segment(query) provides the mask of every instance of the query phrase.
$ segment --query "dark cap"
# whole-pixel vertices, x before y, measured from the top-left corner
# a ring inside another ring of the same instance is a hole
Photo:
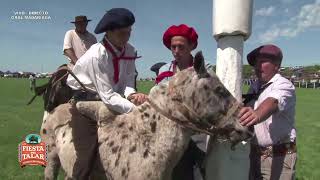
[[[123,8],[113,8],[108,11],[105,14],[97,25],[94,31],[97,34],[99,34],[108,30],[112,30],[121,28],[128,27],[134,24],[135,20],[135,18],[132,12],[127,9]]]
[[[88,20],[86,16],[80,15],[82,16],[77,16],[75,17],[75,21],[74,21],[70,23],[83,22],[88,22],[92,20]]]
[[[256,58],[259,57],[260,57],[272,60],[274,62],[278,62],[280,65],[283,57],[283,56],[282,52],[280,48],[276,46],[271,44],[267,44],[259,47],[250,52],[247,56],[248,63],[252,66],[254,66],[256,61]]]
[[[160,62],[158,63],[157,63],[151,66],[150,69],[152,71],[156,73],[156,75],[158,75],[160,68],[166,64],[168,64],[164,62]]]

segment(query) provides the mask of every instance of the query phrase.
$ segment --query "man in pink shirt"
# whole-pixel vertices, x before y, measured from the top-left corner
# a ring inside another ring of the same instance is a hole
[[[92,21],[86,18],[88,17],[80,15],[82,16],[76,16],[74,21],[70,23],[74,23],[75,27],[75,29],[70,30],[66,32],[64,39],[63,50],[63,54],[68,58],[70,65],[71,68],[76,62],[93,44],[97,43],[97,40],[95,36],[91,33],[87,31],[87,26],[89,21]]]
[[[255,73],[258,79],[255,83],[250,86],[249,93],[253,97],[246,107],[242,108],[239,114],[241,124],[245,126],[254,128],[255,136],[251,142],[250,165],[250,172],[249,176],[251,180],[262,179],[278,179],[285,180],[294,179],[295,174],[296,154],[296,142],[295,115],[295,106],[296,102],[295,89],[294,85],[287,79],[281,76],[279,72],[283,55],[280,48],[274,45],[263,45],[250,52],[247,57],[249,64],[254,67]]]

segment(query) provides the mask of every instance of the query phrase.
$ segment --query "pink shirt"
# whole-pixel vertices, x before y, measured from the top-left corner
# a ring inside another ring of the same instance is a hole
[[[293,84],[287,79],[283,77],[279,74],[276,74],[268,83],[272,82],[260,95],[256,101],[254,105],[255,110],[266,98],[270,97],[274,98],[278,100],[278,112],[272,114],[269,118],[262,122],[258,124],[254,125],[254,130],[257,137],[253,139],[253,143],[264,147],[272,145],[295,141],[296,137],[295,120],[295,107],[296,101],[295,88]],[[259,85],[257,81],[250,87],[249,92],[257,92]]]
[[[71,48],[73,49],[75,54],[78,59],[94,44],[98,42],[97,41],[94,35],[89,32],[87,32],[83,34],[76,33],[76,31],[74,30],[68,30],[65,35],[63,47],[63,51]],[[70,60],[68,57],[67,58]]]

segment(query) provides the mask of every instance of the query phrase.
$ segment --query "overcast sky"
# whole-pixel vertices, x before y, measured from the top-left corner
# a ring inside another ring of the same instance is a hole
[[[172,56],[162,43],[162,36],[165,30],[171,25],[184,23],[194,27],[199,35],[199,44],[196,50],[202,50],[207,62],[215,64],[217,43],[212,36],[212,17],[213,11],[212,6],[213,0],[135,0],[93,0],[89,1],[79,0],[57,1],[49,0],[6,0],[0,7],[0,54],[0,70],[46,72],[52,72],[60,65],[67,62],[62,53],[63,39],[66,31],[75,27],[70,23],[76,15],[86,15],[90,20],[88,29],[91,33],[100,19],[108,9],[116,7],[124,7],[129,9],[135,14],[136,20],[130,41],[136,48],[142,57],[136,62],[140,77],[149,77],[155,74],[148,69],[156,62],[168,62],[172,60]],[[254,0],[252,36],[245,42],[244,49],[245,55],[254,48],[265,43],[273,43],[282,48],[284,55],[283,65],[288,66],[320,64],[320,0]],[[37,20],[18,19],[19,13],[28,13],[35,12],[45,13],[49,19]],[[97,35],[97,39],[101,40],[101,35]],[[245,58],[243,64],[247,64]]]

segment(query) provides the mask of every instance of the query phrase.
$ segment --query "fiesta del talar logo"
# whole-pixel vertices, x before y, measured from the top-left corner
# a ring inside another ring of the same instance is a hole
[[[21,167],[25,167],[27,165],[40,165],[45,167],[47,164],[47,153],[48,147],[45,143],[41,141],[41,137],[39,135],[35,134],[30,134],[26,136],[25,140],[20,143],[18,147],[18,154],[19,163]]]

